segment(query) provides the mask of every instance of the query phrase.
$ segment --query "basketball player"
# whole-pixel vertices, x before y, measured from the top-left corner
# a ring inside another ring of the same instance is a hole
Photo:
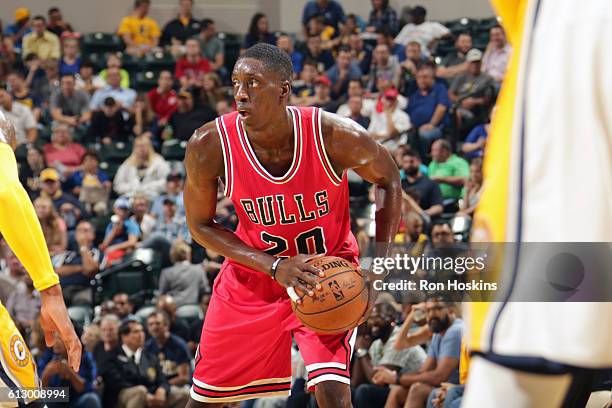
[[[188,407],[200,407],[274,395],[287,395],[291,384],[290,350],[292,335],[296,340],[308,372],[308,389],[313,390],[320,407],[350,407],[349,365],[357,330],[335,335],[319,335],[304,327],[293,314],[286,288],[293,287],[311,295],[322,288],[316,282],[318,270],[305,263],[314,254],[334,255],[358,263],[358,247],[350,229],[347,170],[354,169],[360,176],[378,186],[379,196],[376,219],[376,240],[385,247],[391,242],[398,227],[401,201],[401,187],[397,168],[389,152],[372,140],[363,128],[351,121],[312,107],[287,107],[291,91],[292,66],[289,57],[281,50],[268,44],[258,44],[244,52],[237,61],[232,74],[233,91],[238,111],[224,115],[198,129],[188,144],[185,162],[187,173],[185,200],[187,219],[192,235],[197,242],[227,258],[216,281],[202,332]],[[237,232],[229,231],[214,223],[217,189],[222,179],[226,196],[233,201],[239,220]],[[386,247],[377,254],[385,255]]]
[[[51,265],[50,258],[40,225],[32,204],[18,179],[18,169],[13,150],[16,144],[14,127],[0,111],[0,232],[30,276],[36,289],[40,292],[41,302],[40,322],[45,334],[45,343],[50,347],[54,344],[54,334],[58,333],[68,351],[69,366],[75,371],[79,370],[81,355],[81,345],[68,316],[58,278]],[[29,388],[35,388],[40,385],[36,372],[35,364],[25,342],[5,308],[0,303],[0,388],[8,387],[14,390]],[[0,406],[21,406],[31,401],[20,399],[12,403],[4,403],[0,402]]]
[[[486,242],[612,242],[612,57],[607,46],[612,40],[612,9],[608,0],[493,0],[513,48],[513,53],[499,98],[485,157],[485,185],[475,220],[473,237]],[[479,352],[472,362],[462,407],[583,407],[590,393],[589,380],[593,369],[612,367],[612,303],[566,302],[518,302],[515,295],[533,275],[542,274],[542,268],[532,268],[542,260],[530,256],[526,245],[505,257],[501,270],[512,286],[501,302],[490,304],[470,304],[467,316],[471,340],[470,348]],[[610,263],[601,268],[587,268],[585,276],[599,286],[609,275]],[[578,253],[580,245],[560,249],[586,265],[597,259]],[[576,294],[584,293],[577,280]],[[578,270],[566,270],[565,275],[573,275]]]

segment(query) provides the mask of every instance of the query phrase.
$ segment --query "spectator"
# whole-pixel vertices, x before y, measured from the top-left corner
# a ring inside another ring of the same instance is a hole
[[[490,127],[490,117],[487,123],[478,125],[473,128],[470,132],[461,146],[461,151],[466,159],[470,160],[484,155],[484,150]]]
[[[322,72],[329,69],[333,66],[335,62],[333,56],[330,51],[322,49],[322,41],[320,37],[316,35],[308,35],[306,42],[306,49],[304,53],[304,60],[313,60],[317,62],[317,71]]]
[[[217,116],[221,116],[233,112],[234,110],[230,103],[230,101],[226,98],[217,101],[215,108],[216,114],[217,112]]]
[[[117,33],[123,40],[126,45],[126,52],[131,55],[139,57],[145,54],[154,48],[158,46],[161,33],[157,22],[148,16],[150,5],[150,0],[135,0],[132,14],[123,18],[120,23]]]
[[[223,85],[220,76],[215,72],[211,72],[204,75],[201,88],[195,88],[194,91],[197,95],[196,99],[197,101],[196,105],[206,107],[212,111],[215,111],[217,103],[222,100],[227,100],[228,97],[227,90]]]
[[[482,62],[482,71],[490,76],[495,80],[497,84],[500,84],[504,77],[506,69],[511,53],[511,46],[507,43],[504,30],[501,26],[497,25],[490,29],[489,42],[485,51]]]
[[[122,323],[119,329],[119,334],[121,346],[115,349],[113,356],[106,360],[106,367],[101,368],[106,386],[105,391],[104,406],[114,406],[118,402],[119,406],[126,407],[183,407],[186,403],[188,398],[177,399],[177,395],[170,393],[170,387],[163,373],[157,356],[144,349],[145,335],[142,324],[136,321],[129,320]]]
[[[32,144],[37,140],[38,132],[36,120],[31,109],[22,104],[14,103],[12,95],[8,92],[4,88],[0,87],[0,110],[5,116],[14,126],[17,145],[20,145],[25,143]]]
[[[83,141],[85,143],[102,143],[107,145],[112,143],[121,142],[127,142],[130,134],[129,125],[124,116],[121,106],[117,103],[113,97],[108,96],[104,99],[100,110],[97,110],[92,113],[91,123],[86,136]]]
[[[111,222],[106,226],[104,239],[99,246],[100,250],[104,251],[107,257],[107,261],[110,265],[114,261],[122,258],[125,254],[134,250],[141,234],[138,225],[132,220],[128,218],[129,210],[129,201],[125,198],[121,197],[115,201],[113,206],[114,214],[111,218]]]
[[[59,64],[59,60],[55,58],[41,61],[41,66],[44,72],[42,80],[37,83],[37,89],[33,84],[31,88],[34,98],[43,101],[48,101],[52,95],[60,90]]]
[[[121,108],[130,111],[133,107],[137,94],[133,89],[127,88],[122,88],[120,85],[121,81],[121,77],[119,69],[114,67],[107,68],[107,85],[104,87],[96,91],[90,101],[90,110],[100,110],[106,98],[111,97],[118,103]]]
[[[12,43],[16,49],[16,50],[21,51],[22,49],[22,41],[24,36],[31,32],[30,19],[30,11],[28,8],[20,7],[15,10],[15,23],[8,25],[4,33],[4,34]],[[23,56],[28,55],[23,53],[22,53]]]
[[[350,96],[347,104],[349,111],[349,115],[348,117],[360,125],[365,129],[369,128],[370,123],[370,119],[362,115],[363,107],[363,100],[362,96],[358,95]]]
[[[135,136],[147,136],[151,138],[154,134],[158,134],[158,124],[153,110],[146,94],[142,93],[137,95],[133,109],[134,117],[129,119],[131,123],[133,118],[133,124],[132,131]]]
[[[202,19],[202,29],[199,38],[203,56],[210,62],[212,70],[219,71],[224,67],[225,59],[224,61],[225,52],[224,43],[217,36],[214,20],[208,19]]]
[[[350,35],[349,40],[349,45],[353,54],[354,60],[358,63],[363,75],[369,75],[369,71],[371,66],[373,50],[373,48],[370,44],[366,44],[359,33],[355,33]]]
[[[458,75],[466,72],[469,64],[466,60],[467,54],[472,47],[472,37],[470,33],[466,32],[458,33],[454,46],[455,49],[444,57],[437,69],[436,74],[439,77],[447,79],[451,82]]]
[[[40,118],[41,114],[41,101],[34,97],[34,96],[28,87],[22,72],[18,71],[12,71],[7,77],[7,84],[10,88],[11,94],[13,98],[14,102],[20,103],[31,109],[37,122]]]
[[[350,45],[350,39],[352,35],[356,33],[359,34],[361,30],[360,31],[360,26],[361,18],[359,22],[356,15],[351,13],[347,15],[343,24],[341,25],[339,33],[335,37],[327,42],[335,49],[343,45]],[[333,27],[327,26],[327,28],[330,32],[329,33],[330,38],[336,34],[333,29]],[[322,17],[322,18],[324,22],[324,17]]]
[[[157,117],[159,126],[165,126],[177,107],[177,97],[176,92],[172,89],[173,81],[173,77],[171,71],[164,70],[159,74],[158,81],[158,86],[147,93],[147,98],[150,106]],[[190,42],[196,40],[188,40],[188,44]]]
[[[91,121],[91,112],[89,109],[89,95],[84,91],[76,90],[76,81],[73,74],[65,74],[61,76],[60,85],[60,92],[53,94],[50,101],[51,115],[54,121],[60,123],[70,126],[74,128],[83,127]]]
[[[34,322],[40,313],[41,301],[39,293],[35,289],[31,278],[28,274],[24,274],[21,278],[22,284],[18,284],[11,292],[6,302],[6,310],[14,320],[21,332],[28,332],[33,328]]]
[[[413,191],[417,194],[415,200],[420,208],[427,216],[432,217],[439,215],[443,212],[442,195],[439,185],[420,172],[421,163],[421,159],[417,151],[413,149],[408,149],[402,158],[402,168],[404,172],[404,176],[401,181],[403,190],[409,194]]]
[[[443,139],[439,139],[432,144],[431,151],[432,160],[429,165],[428,172],[431,179],[439,184],[443,199],[451,199],[458,200],[462,195],[462,188],[466,181],[469,175],[469,167],[467,162],[463,159],[452,153],[451,147],[449,142]]]
[[[403,239],[404,244],[411,244],[407,247],[411,248],[410,254],[413,256],[419,256],[423,253],[424,247],[428,240],[427,235],[423,233],[424,222],[420,215],[414,211],[410,211],[403,214],[402,219],[403,220],[405,229]]]
[[[60,59],[60,44],[58,36],[54,34],[46,29],[46,22],[44,16],[36,16],[33,20],[32,25],[33,31],[23,37],[23,55],[27,55],[34,52],[41,60],[56,59]]]
[[[86,151],[83,146],[72,141],[72,129],[64,123],[55,123],[52,128],[51,142],[44,146],[44,153],[46,162],[51,166],[57,169],[63,177],[69,177],[76,171],[80,169],[83,157]]]
[[[176,316],[176,312],[177,306],[174,298],[166,294],[161,294],[158,298],[156,305],[157,309],[166,312],[170,319],[170,332],[176,335],[182,339],[186,341],[189,339],[189,327],[185,320]]]
[[[335,65],[326,71],[326,75],[331,82],[331,98],[336,99],[345,96],[348,90],[349,81],[357,79],[361,79],[362,74],[357,63],[353,59],[352,53],[349,47],[343,45],[338,51]]]
[[[161,195],[155,198],[151,210],[151,214],[158,220],[163,219],[164,214],[163,203],[165,199],[170,198],[176,203],[177,209],[177,215],[182,218],[185,214],[185,211],[183,199],[183,175],[179,172],[172,172],[167,175],[166,181],[165,192]]]
[[[93,352],[98,344],[100,343],[100,329],[98,323],[89,323],[83,328],[83,332],[81,336],[81,341],[83,344],[83,350],[87,351],[93,355]]]
[[[5,80],[7,72],[10,72],[11,68],[16,62],[16,56],[15,52],[16,50],[14,47],[11,39],[4,36],[1,25],[0,26],[0,81]]]
[[[199,43],[197,39],[194,38],[186,40],[185,47],[186,52],[184,56],[177,61],[175,71],[176,78],[180,81],[181,89],[185,89],[197,87],[201,87],[203,81],[204,75],[212,71],[212,68],[208,60],[202,56]]]
[[[324,16],[324,24],[333,28],[336,35],[339,31],[339,24],[345,22],[345,15],[342,6],[336,0],[309,0],[305,5],[303,10],[302,21],[304,36],[306,37],[308,33],[308,23],[313,17],[320,16]]]
[[[190,369],[191,357],[186,342],[177,336],[169,332],[169,319],[166,313],[161,311],[155,311],[148,316],[147,321],[147,327],[150,338],[145,343],[144,350],[151,354],[159,357],[159,361],[164,375],[170,385],[170,394],[183,395],[186,402],[189,394],[189,389],[185,387],[191,384]]]
[[[163,29],[160,42],[161,45],[176,45],[185,44],[186,40],[197,35],[201,30],[201,22],[193,18],[193,0],[179,0],[179,12],[177,18],[174,19],[168,22]]]
[[[195,354],[200,341],[201,331],[202,333],[202,328],[206,315],[208,307],[211,297],[211,293],[209,292],[201,295],[199,305],[202,317],[197,319],[191,324],[188,344],[189,348],[193,354]],[[205,260],[204,263],[209,265],[215,262],[211,261]],[[221,266],[218,263],[217,266]]]
[[[195,265],[191,263],[191,247],[185,242],[176,241],[172,245],[170,251],[170,259],[173,265],[162,270],[159,280],[159,290],[161,294],[168,294],[177,300],[177,307],[187,304],[197,304],[201,294],[210,290],[207,278],[202,265]]]
[[[417,130],[422,143],[428,148],[432,141],[442,137],[444,127],[448,122],[448,117],[447,113],[450,107],[450,102],[448,96],[448,91],[444,85],[435,82],[434,73],[434,67],[430,64],[425,64],[418,69],[416,80],[418,90],[409,96],[407,110],[412,123]]]
[[[32,145],[27,148],[26,163],[19,168],[19,179],[31,198],[33,198],[40,193],[42,182],[41,177],[41,173],[47,166],[42,149],[33,145]]]
[[[350,116],[351,112],[348,102],[352,97],[357,96],[363,97],[364,93],[363,86],[361,80],[351,80],[348,85],[347,98],[347,102],[339,106],[336,113],[341,116],[346,117]],[[362,109],[362,114],[367,117],[372,113],[368,112],[367,109]]]
[[[314,106],[319,107],[329,112],[333,112],[337,111],[340,102],[331,98],[330,94],[331,86],[331,81],[327,76],[323,75],[318,77],[316,81],[315,88],[315,94],[310,105]]]
[[[449,89],[449,97],[454,104],[458,106],[457,113],[463,127],[473,124],[484,122],[493,98],[494,88],[494,81],[492,77],[485,73],[481,72],[481,68],[482,52],[477,49],[471,49],[466,56],[466,60],[469,64],[466,72],[457,76],[453,81]]]
[[[146,136],[140,136],[135,139],[132,153],[120,166],[114,180],[114,188],[117,194],[130,197],[137,193],[143,193],[150,197],[153,197],[163,192],[166,177],[170,171],[168,163],[158,154],[154,150],[150,138]]]
[[[392,151],[400,144],[404,144],[406,137],[405,132],[411,129],[410,117],[398,105],[398,91],[394,88],[390,88],[385,91],[381,109],[377,109],[372,113],[371,120],[368,130],[371,134],[373,138]]]
[[[191,243],[191,238],[185,218],[181,216],[177,213],[177,208],[175,200],[171,198],[165,198],[163,202],[163,217],[157,220],[150,235],[146,239],[141,242],[140,246],[144,248],[151,248],[161,255],[162,261],[162,265],[167,266],[171,264],[170,257],[170,247],[173,242],[182,242]]]
[[[391,55],[390,50],[387,44],[378,44],[374,50],[373,54],[372,65],[369,71],[370,73],[370,80],[368,85],[368,89],[375,89],[375,81],[378,76],[383,73],[391,79],[392,86],[396,88],[399,86],[399,82],[401,71],[401,67],[396,57]]]
[[[40,222],[47,247],[51,256],[57,255],[65,251],[67,247],[67,229],[66,224],[63,219],[59,216],[50,199],[46,197],[39,197],[34,200],[34,206],[39,222]]]
[[[94,66],[92,62],[88,60],[85,60],[81,63],[78,75],[76,77],[76,89],[86,92],[90,97],[99,89],[106,85],[105,81],[98,76],[94,74]]]
[[[53,7],[48,10],[48,15],[49,21],[47,26],[47,30],[53,33],[59,38],[61,38],[64,32],[71,32],[73,31],[72,27],[69,23],[64,21],[60,9],[56,7]]]
[[[317,64],[314,60],[304,60],[303,68],[299,75],[299,79],[294,81],[292,85],[292,104],[302,106],[311,106],[314,100],[315,90],[315,83],[318,77]]]
[[[466,180],[464,188],[465,193],[461,204],[459,214],[470,216],[473,216],[479,202],[483,185],[482,162],[482,158],[474,158],[470,164],[470,174],[469,179]]]
[[[79,201],[85,205],[88,212],[99,214],[106,214],[107,208],[107,203],[110,193],[112,187],[112,183],[105,172],[99,168],[100,159],[94,150],[89,150],[84,154],[81,169],[75,172],[66,183],[73,194],[79,198]]]
[[[134,309],[134,305],[129,296],[125,293],[120,292],[115,294],[112,299],[115,306],[115,312],[118,318],[122,321],[133,320],[137,319],[133,313]]]
[[[78,40],[75,38],[67,38],[63,40],[62,47],[62,55],[60,61],[59,72],[60,76],[67,74],[77,75],[79,72],[81,61],[79,54],[79,49]]]
[[[75,232],[75,237],[76,247],[66,251],[54,258],[54,267],[56,272],[60,278],[60,282],[65,301],[69,305],[93,305],[93,294],[90,282],[99,271],[104,268],[104,254],[94,245],[95,235],[95,228],[89,221],[83,220],[78,223]]]
[[[375,367],[383,367],[397,372],[397,375],[417,372],[427,357],[425,351],[419,346],[398,350],[394,348],[395,339],[401,331],[396,324],[397,312],[390,303],[380,303],[375,305],[367,322],[368,333],[357,336],[357,357],[351,373],[351,378],[355,391],[354,398],[356,407],[383,407],[389,393],[389,387],[371,384],[375,371]],[[360,377],[365,381],[359,381]]]
[[[62,191],[60,187],[60,175],[56,169],[51,167],[45,169],[40,173],[40,177],[42,184],[40,196],[50,198],[53,202],[54,207],[58,211],[67,213],[72,212],[75,218],[71,223],[75,225],[68,225],[68,229],[74,228],[74,227],[83,214],[83,210],[79,202],[72,194]]]
[[[95,382],[97,374],[97,369],[93,357],[88,351],[84,351],[81,357],[79,372],[74,371],[68,366],[66,348],[59,336],[55,337],[52,350],[46,349],[37,361],[38,370],[41,374],[41,382],[43,387],[67,387],[70,397],[68,403],[46,403],[51,408],[59,407],[82,408],[101,408],[102,406],[100,398],[95,390]]]
[[[421,6],[416,6],[411,10],[412,22],[405,25],[396,37],[394,42],[405,45],[412,41],[416,41],[420,43],[424,51],[428,54],[428,49],[433,49],[433,45],[436,40],[450,35],[450,30],[440,23],[431,21],[426,21],[426,16],[427,12],[425,8]]]
[[[269,32],[269,28],[267,16],[262,13],[257,13],[252,16],[248,31],[243,41],[241,52],[247,49],[258,43],[265,43],[275,45],[276,43],[276,36],[272,33]]]
[[[455,316],[454,304],[441,301],[437,299],[431,299],[426,302],[427,318],[427,323],[434,334],[429,349],[428,356],[418,373],[408,373],[402,374],[398,377],[395,372],[387,368],[380,368],[376,372],[372,381],[376,384],[398,384],[402,386],[391,388],[386,404],[390,406],[399,406],[405,404],[410,407],[424,408],[432,390],[444,382],[459,384],[459,374],[458,370],[463,328],[463,321]]]
[[[377,45],[383,44],[387,45],[392,55],[395,56],[400,63],[406,59],[406,55],[405,46],[402,44],[395,43],[394,39],[397,32],[392,32],[388,27],[384,27],[377,31]]]
[[[367,32],[379,32],[384,29],[388,29],[392,33],[397,33],[399,28],[397,14],[394,8],[389,5],[389,0],[372,0],[372,9],[369,16],[368,25],[366,29]]]
[[[302,70],[303,55],[300,53],[294,50],[294,46],[290,36],[286,34],[282,34],[278,36],[276,42],[276,46],[286,52],[290,56],[293,68],[294,74],[299,75]]]
[[[99,375],[103,377],[105,373],[100,370],[106,366],[105,361],[108,357],[112,356],[112,352],[119,344],[118,330],[120,321],[117,315],[113,314],[105,314],[100,321],[100,342],[95,347],[93,351],[93,355],[95,359],[97,367],[100,367]]]
[[[405,93],[408,94],[412,93],[412,89],[410,87],[416,77],[419,66],[420,67],[424,64],[428,63],[428,59],[423,57],[421,44],[416,41],[409,41],[405,48],[405,58],[401,64],[400,82],[402,83],[399,85],[403,88]]]
[[[27,273],[24,267],[8,245],[5,240],[0,240],[0,300],[5,304],[15,290],[20,290],[25,286],[24,277]]]
[[[147,196],[141,194],[137,194],[132,199],[132,216],[129,218],[132,220],[139,226],[141,233],[141,237],[143,240],[147,238],[153,229],[155,225],[156,220],[153,216],[149,214],[149,200]]]
[[[179,140],[189,140],[195,130],[203,124],[215,119],[214,111],[210,109],[206,104],[198,107],[194,106],[193,96],[190,92],[182,90],[178,94],[178,107],[171,117],[169,123],[173,130],[173,137]],[[161,137],[164,138],[164,133]]]
[[[98,78],[103,81],[101,87],[108,84],[108,69],[115,68],[119,69],[121,79],[120,82],[120,88],[130,88],[130,79],[129,74],[126,70],[122,68],[122,62],[120,54],[111,53],[107,58],[106,63],[106,68],[99,72]]]

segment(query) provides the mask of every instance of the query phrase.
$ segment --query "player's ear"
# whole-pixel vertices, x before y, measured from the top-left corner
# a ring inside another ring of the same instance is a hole
[[[287,98],[290,96],[291,92],[291,85],[289,81],[286,80],[281,82],[281,97],[285,97]]]

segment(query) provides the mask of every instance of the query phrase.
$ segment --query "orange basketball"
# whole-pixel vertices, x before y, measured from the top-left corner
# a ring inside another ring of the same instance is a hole
[[[354,328],[366,311],[369,297],[368,288],[359,266],[341,258],[330,256],[326,256],[309,260],[309,264],[320,269],[325,273],[325,277],[317,278],[322,287],[321,291],[315,290],[315,296],[311,297],[298,292],[303,304],[293,303],[293,309],[299,320],[306,326],[317,332],[327,334],[339,333]]]

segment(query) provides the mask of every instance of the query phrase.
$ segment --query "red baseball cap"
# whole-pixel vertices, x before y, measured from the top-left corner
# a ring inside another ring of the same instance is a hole
[[[323,84],[327,86],[331,86],[331,82],[329,78],[325,75],[322,75],[318,77],[316,81],[317,84]]]
[[[399,94],[396,88],[390,87],[392,88],[388,88],[384,93],[384,97],[390,99],[395,99],[397,98]]]

